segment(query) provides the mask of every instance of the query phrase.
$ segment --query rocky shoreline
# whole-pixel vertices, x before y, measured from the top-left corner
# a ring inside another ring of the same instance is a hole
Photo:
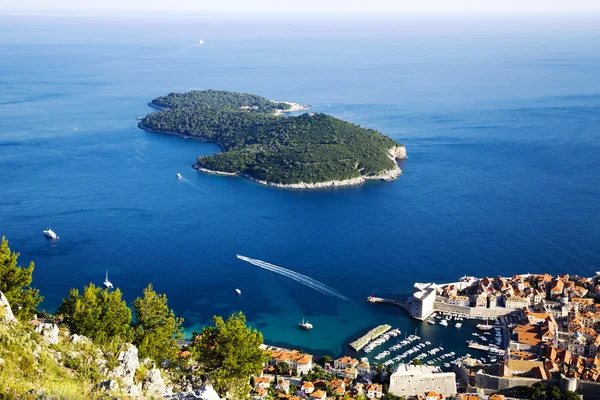
[[[388,170],[372,176],[363,176],[342,180],[336,180],[320,182],[302,182],[290,184],[286,184],[276,183],[258,179],[247,174],[231,173],[206,169],[197,164],[193,164],[193,168],[201,172],[209,174],[228,176],[238,176],[262,185],[283,189],[320,189],[362,185],[368,180],[378,180],[391,181],[396,179],[403,173],[397,164],[395,168]],[[395,161],[399,159],[407,159],[405,146],[397,146],[389,150],[389,158]]]

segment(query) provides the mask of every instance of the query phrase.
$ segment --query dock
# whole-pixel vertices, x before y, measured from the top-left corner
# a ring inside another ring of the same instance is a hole
[[[368,344],[370,342],[380,336],[386,332],[391,329],[391,325],[386,324],[380,325],[372,329],[364,335],[359,338],[348,345],[357,351],[358,351]]]
[[[488,352],[491,348],[489,346],[474,342],[470,342],[468,345],[469,348],[480,350]],[[505,351],[505,350],[500,349],[496,349],[498,355],[504,355]]]

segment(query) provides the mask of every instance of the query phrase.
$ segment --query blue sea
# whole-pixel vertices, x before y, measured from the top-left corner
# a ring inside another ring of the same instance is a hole
[[[469,331],[415,323],[398,307],[366,304],[366,295],[400,298],[411,292],[413,281],[451,282],[464,275],[492,276],[531,272],[568,273],[590,276],[600,267],[600,29],[576,21],[508,22],[451,24],[441,27],[433,21],[364,25],[347,22],[305,24],[279,24],[286,32],[245,22],[155,20],[1,16],[0,27],[0,232],[20,254],[21,265],[35,261],[34,284],[45,297],[42,307],[53,312],[70,289],[103,282],[105,270],[130,302],[150,283],[169,298],[169,304],[184,320],[188,334],[211,322],[213,315],[227,315],[241,310],[270,343],[335,355],[350,351],[346,343],[379,323],[388,323],[436,342],[465,343]],[[219,152],[216,145],[138,130],[136,118],[153,111],[146,104],[156,96],[193,89],[219,89],[254,93],[273,99],[313,105],[311,109],[376,129],[407,146],[408,159],[399,163],[404,175],[392,182],[370,182],[364,186],[314,191],[281,190],[260,186],[240,178],[203,175],[190,168],[197,156]],[[322,294],[303,284],[236,259],[236,253],[258,259],[307,275],[348,297],[350,301]],[[41,232],[50,226],[61,238],[49,242]],[[309,333],[297,328],[303,317],[315,326]]]

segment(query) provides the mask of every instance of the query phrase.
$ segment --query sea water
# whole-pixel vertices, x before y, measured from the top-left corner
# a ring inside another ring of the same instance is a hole
[[[34,283],[45,299],[41,307],[53,312],[71,287],[80,288],[91,282],[101,286],[107,269],[111,281],[132,302],[149,282],[167,298],[189,333],[211,322],[212,316],[242,311],[268,342],[336,356],[348,350],[347,343],[375,325],[387,322],[411,335],[416,329],[424,340],[459,345],[469,338],[470,322],[460,329],[415,323],[398,307],[365,303],[368,295],[400,298],[410,293],[414,282],[450,282],[464,275],[493,276],[532,272],[567,273],[591,276],[600,266],[600,74],[600,37],[597,31],[575,32],[571,38],[549,30],[530,34],[418,34],[363,36],[329,35],[325,30],[303,37],[268,35],[252,39],[194,29],[178,30],[176,23],[163,30],[143,23],[5,18],[0,28],[0,233],[8,238],[22,265],[35,261]],[[197,156],[218,153],[218,145],[141,131],[135,118],[153,111],[146,105],[152,98],[175,91],[210,88],[254,93],[273,99],[312,105],[312,109],[378,130],[407,146],[408,159],[399,163],[404,175],[392,182],[371,182],[359,187],[309,191],[283,190],[264,187],[239,178],[205,175],[190,168]],[[348,298],[329,296],[301,283],[235,258],[237,253],[307,275]],[[41,231],[50,227],[61,237],[56,242],[46,239]],[[303,317],[315,326],[311,332],[297,328]],[[193,47],[201,31],[205,44]]]

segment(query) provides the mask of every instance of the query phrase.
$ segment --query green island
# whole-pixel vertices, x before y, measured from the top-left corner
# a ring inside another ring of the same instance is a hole
[[[402,173],[395,160],[405,158],[406,152],[404,146],[375,130],[362,127],[322,113],[307,113],[297,116],[283,116],[284,112],[309,109],[294,103],[275,102],[256,95],[223,91],[208,90],[183,93],[174,93],[154,99],[149,105],[161,110],[145,116],[140,122],[139,127],[145,130],[213,141],[220,145],[223,152],[214,155],[198,157],[194,167],[202,172],[241,176],[262,184],[285,188],[316,188],[362,184],[368,179],[393,180]]]

